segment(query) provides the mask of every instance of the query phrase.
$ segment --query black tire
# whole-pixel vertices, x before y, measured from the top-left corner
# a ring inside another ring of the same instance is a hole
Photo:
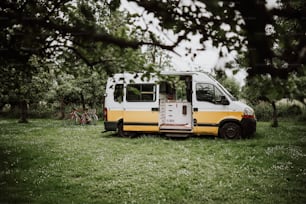
[[[240,139],[242,134],[241,126],[236,123],[232,122],[227,122],[229,123],[225,123],[221,128],[219,132],[220,136],[221,137],[227,139]]]
[[[119,136],[122,137],[131,137],[129,138],[134,137],[137,135],[136,132],[127,132],[123,130],[123,121],[121,121],[123,120],[119,121],[117,128],[118,128],[118,132],[117,130]]]
[[[117,132],[120,137],[126,137],[126,134],[123,129],[123,121],[119,121],[117,128]]]

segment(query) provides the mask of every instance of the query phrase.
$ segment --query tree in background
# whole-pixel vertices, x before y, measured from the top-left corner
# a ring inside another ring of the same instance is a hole
[[[301,77],[299,77],[295,75],[294,75],[290,77],[288,81],[290,89],[288,92],[288,98],[293,99],[295,99],[299,101],[306,106],[306,91],[305,93],[306,87],[306,75]]]
[[[262,101],[267,102],[272,105],[272,127],[278,127],[278,121],[277,117],[278,113],[277,109],[276,102],[284,98],[294,100],[294,99],[299,101],[305,105],[305,101],[306,95],[304,90],[305,86],[305,81],[306,83],[305,77],[298,77],[297,78],[295,74],[291,74],[287,80],[278,78],[271,78],[271,76],[260,76],[254,77],[248,81],[248,82],[242,89],[242,97],[247,100],[254,105],[258,104]]]
[[[144,45],[155,46],[172,51],[183,41],[190,40],[190,36],[196,34],[200,36],[200,42],[205,50],[205,41],[211,41],[215,47],[225,47],[230,52],[235,51],[246,56],[249,78],[259,75],[265,75],[266,79],[280,80],[273,78],[287,79],[292,74],[301,79],[305,76],[306,46],[305,30],[306,24],[306,2],[302,0],[291,1],[283,0],[277,1],[278,6],[267,10],[265,0],[236,1],[194,0],[187,1],[141,0],[130,0],[144,8],[144,12],[152,14],[159,20],[158,26],[162,32],[170,31],[175,35],[170,43],[166,43],[157,38],[155,33],[150,30],[148,26],[136,28],[136,31],[124,25],[133,23],[129,15],[127,19],[115,17],[120,15],[118,11],[120,4],[119,0],[98,1],[94,0],[85,1],[81,0],[38,0],[30,1],[22,0],[18,1],[2,0],[0,4],[0,47],[1,73],[4,77],[0,82],[8,86],[2,89],[6,90],[11,86],[7,80],[6,74],[12,70],[15,74],[8,75],[15,84],[15,93],[19,99],[21,108],[25,110],[28,93],[23,88],[30,84],[37,71],[37,67],[31,65],[30,60],[34,55],[42,59],[51,59],[64,52],[69,52],[90,67],[100,64],[103,64],[107,74],[118,70],[118,66],[108,66],[112,59],[108,58],[107,50],[115,50],[110,55],[116,53],[120,55],[132,51],[128,49],[137,49]],[[154,71],[154,66],[149,66],[149,71]],[[106,47],[104,55],[99,52]],[[134,58],[127,58],[132,62]]]
[[[170,30],[175,33],[177,37],[172,44],[170,43],[167,48],[171,50],[181,42],[185,40],[190,40],[190,34],[196,34],[201,36],[200,41],[205,49],[204,41],[211,41],[215,47],[223,47],[228,52],[235,51],[240,57],[238,64],[242,67],[247,67],[248,78],[245,97],[252,99],[259,99],[269,101],[273,109],[273,126],[277,126],[277,112],[275,102],[284,97],[296,98],[304,103],[305,97],[305,92],[303,88],[305,84],[306,40],[305,36],[306,18],[306,2],[302,0],[291,1],[283,0],[277,0],[275,7],[267,8],[265,0],[235,1],[215,1],[209,0],[203,1],[199,0],[187,1],[166,1],[158,0],[154,1],[144,0],[129,0],[144,8],[146,12],[154,15],[159,21],[160,30],[162,30],[166,33]],[[220,57],[225,54],[221,50]]]
[[[146,63],[148,65],[153,66],[155,67],[155,71],[169,70],[173,69],[171,62],[171,58],[169,54],[160,48],[156,46],[147,46],[145,51],[144,51]]]
[[[277,112],[276,105],[276,101],[281,99],[284,93],[283,89],[279,86],[278,82],[270,79],[269,77],[265,76],[260,76],[253,78],[252,81],[249,81],[248,85],[243,87],[242,93],[243,97],[244,98],[254,105],[260,102],[261,101],[265,101],[271,104],[273,109],[272,118],[272,127],[277,127],[278,125]]]
[[[27,122],[28,110],[28,104],[36,100],[44,100],[44,97],[35,97],[54,88],[53,93],[57,93],[61,106],[62,111],[67,101],[74,99],[75,92],[81,96],[84,104],[87,99],[91,105],[97,103],[95,97],[101,97],[102,91],[96,89],[101,87],[101,83],[105,83],[106,74],[110,75],[123,70],[136,70],[143,67],[145,62],[143,54],[138,50],[125,46],[119,47],[113,46],[118,41],[123,43],[131,37],[130,30],[127,26],[128,20],[124,14],[116,11],[110,12],[110,5],[102,1],[69,1],[65,0],[51,1],[20,1],[14,2],[5,0],[0,2],[0,27],[3,31],[0,35],[0,41],[1,77],[0,81],[3,85],[0,90],[1,104],[9,103],[16,107],[18,103],[21,111],[21,122]],[[48,80],[54,83],[50,86],[41,86],[36,81],[45,74],[49,76]],[[34,57],[36,59],[35,63],[31,62]]]
[[[64,120],[65,116],[65,106],[71,102],[77,103],[80,102],[80,98],[78,93],[80,92],[80,88],[74,85],[77,83],[73,75],[70,75],[65,73],[61,73],[53,78],[51,87],[47,94],[47,101],[50,103],[56,103],[56,101],[59,105],[60,114],[59,118]]]
[[[225,70],[215,70],[216,75],[215,77],[230,93],[234,96],[238,98],[239,98],[241,94],[240,93],[240,88],[241,90],[239,83],[232,77],[228,77],[225,72]]]
[[[281,0],[277,1],[278,6],[271,9],[267,9],[265,0],[235,1],[220,1],[209,0],[205,1],[195,0],[191,1],[131,0],[144,8],[146,13],[152,13],[159,21],[159,26],[163,31],[170,30],[177,36],[171,44],[162,42],[147,27],[141,28],[139,32],[146,32],[149,38],[141,38],[137,35],[122,36],[120,32],[110,32],[115,26],[111,28],[106,26],[120,4],[120,0],[100,1],[84,1],[80,0],[74,1],[65,0],[49,1],[21,1],[13,2],[6,0],[0,2],[1,10],[1,29],[4,31],[0,37],[2,46],[1,53],[1,59],[5,60],[4,64],[8,64],[10,60],[14,63],[18,62],[27,62],[31,54],[47,54],[52,52],[59,44],[69,46],[69,42],[78,43],[78,39],[89,42],[101,42],[118,46],[122,48],[138,48],[143,45],[153,45],[165,49],[172,50],[181,42],[190,38],[190,34],[197,34],[201,36],[200,43],[211,40],[216,47],[224,46],[230,51],[235,50],[239,52],[245,52],[248,60],[248,75],[253,76],[260,74],[269,74],[274,77],[286,78],[290,72],[298,72],[305,68],[306,53],[305,32],[306,2],[302,0],[291,1]],[[275,52],[275,44],[283,44],[281,52]],[[282,66],[273,62],[282,61]],[[294,26],[286,27],[287,23]],[[72,49],[77,55],[77,50]]]
[[[245,54],[249,69],[247,70],[250,77],[260,74],[268,74],[274,77],[287,78],[291,72],[299,72],[305,68],[306,54],[306,46],[305,33],[304,29],[306,25],[306,2],[302,0],[291,1],[283,0],[278,0],[275,8],[267,9],[265,0],[236,1],[194,0],[190,1],[136,0],[129,0],[135,2],[147,12],[153,14],[159,21],[160,30],[166,31],[170,30],[177,35],[173,43],[162,47],[171,50],[184,40],[189,40],[191,34],[197,34],[201,36],[200,41],[205,49],[204,41],[212,41],[214,46],[219,47],[225,46],[229,52],[235,50],[236,52]],[[282,43],[282,49],[276,52],[275,46]],[[155,38],[152,42],[158,43]],[[282,62],[282,64],[276,63],[278,61]],[[287,24],[291,25],[288,28]],[[118,2],[117,0],[111,2]]]
[[[44,98],[45,93],[50,85],[50,82],[48,78],[48,73],[44,71],[48,66],[40,66],[39,58],[34,54],[29,60],[29,62],[24,65],[23,70],[5,65],[1,67],[0,79],[1,83],[0,93],[1,105],[10,104],[12,110],[19,109],[20,111],[20,115],[19,122],[26,123],[28,116],[28,104],[39,100]]]

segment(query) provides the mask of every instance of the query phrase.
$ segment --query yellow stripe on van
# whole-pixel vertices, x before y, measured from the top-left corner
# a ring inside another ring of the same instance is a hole
[[[159,112],[153,111],[126,111],[125,110],[123,119],[124,121],[124,130],[127,131],[139,131],[154,132],[158,132],[159,130],[158,124],[159,120]]]
[[[154,122],[158,123],[159,119],[159,112],[155,111],[125,111],[124,114],[124,122],[152,122],[150,123]]]
[[[242,118],[242,112],[237,112],[219,111],[221,112],[213,111],[198,111],[200,112],[195,112],[193,113],[193,117],[198,120],[196,121],[199,123],[206,123],[210,124],[214,123],[217,124],[224,119],[229,117],[234,119],[241,120]]]
[[[211,127],[195,126],[194,129],[194,134],[196,134],[201,135],[199,134],[208,135],[212,135],[217,136],[218,134],[218,127]]]
[[[159,130],[158,123],[156,126],[136,125],[124,125],[124,131],[136,131],[151,132],[158,132]]]

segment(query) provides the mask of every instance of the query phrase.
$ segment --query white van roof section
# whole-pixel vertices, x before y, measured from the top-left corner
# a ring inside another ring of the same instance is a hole
[[[145,78],[145,80],[142,80],[142,77],[143,73],[130,73],[124,72],[126,73],[118,73],[113,75],[109,80],[113,81],[115,83],[131,83],[132,81],[136,83],[147,82],[154,82],[158,80],[155,73],[152,73],[150,79]],[[184,71],[163,71],[159,74],[161,75],[170,76],[191,76],[193,77],[193,81],[199,82],[204,81],[211,81],[216,82],[216,80],[207,73],[202,72]]]
[[[130,83],[134,82],[135,83],[140,83],[145,82],[143,83],[150,82],[155,82],[157,79],[155,74],[151,74],[151,78],[145,77],[144,78],[142,77],[144,73],[130,73],[127,72],[123,73],[119,73],[115,74],[111,77],[108,79],[114,83]]]
[[[193,77],[193,81],[197,82],[206,81],[211,81],[216,82],[216,80],[208,73],[203,72],[189,71],[169,71],[165,72],[161,72],[162,75],[168,75],[185,76],[191,76]]]

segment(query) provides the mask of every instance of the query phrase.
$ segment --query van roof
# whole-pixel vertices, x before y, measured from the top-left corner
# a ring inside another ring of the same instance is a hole
[[[167,72],[161,72],[162,75],[170,75],[187,76],[192,76],[194,81],[201,81],[205,80],[206,81],[210,81],[217,82],[217,81],[212,75],[207,72],[190,71],[171,71]]]
[[[163,75],[187,75],[185,76],[191,75],[189,76],[194,75],[206,75],[210,76],[210,74],[206,72],[189,71],[161,71],[160,74]],[[127,72],[123,72],[125,73],[118,73],[113,75],[113,77],[133,75],[133,76],[136,75],[141,75],[145,73],[141,72],[133,73]],[[155,75],[155,73],[150,73],[153,75]]]
[[[188,75],[203,74],[208,74],[206,73],[201,72],[189,71],[162,71],[161,74],[164,75]]]
[[[192,76],[194,81],[204,81],[202,80],[212,81],[216,82],[216,81],[210,74],[205,72],[189,71],[163,71],[159,73],[161,74],[159,75],[165,75],[165,76],[169,75],[178,76]],[[140,81],[141,76],[145,73],[137,72],[139,73],[135,73],[123,72],[125,73],[120,73],[114,74],[111,78],[116,81],[121,80],[131,79],[135,79],[135,75],[140,76],[139,79],[137,76],[136,79],[137,77]],[[150,75],[152,76],[151,80],[155,80],[157,79],[153,76],[156,76],[155,72]],[[136,81],[138,81],[137,79]]]

